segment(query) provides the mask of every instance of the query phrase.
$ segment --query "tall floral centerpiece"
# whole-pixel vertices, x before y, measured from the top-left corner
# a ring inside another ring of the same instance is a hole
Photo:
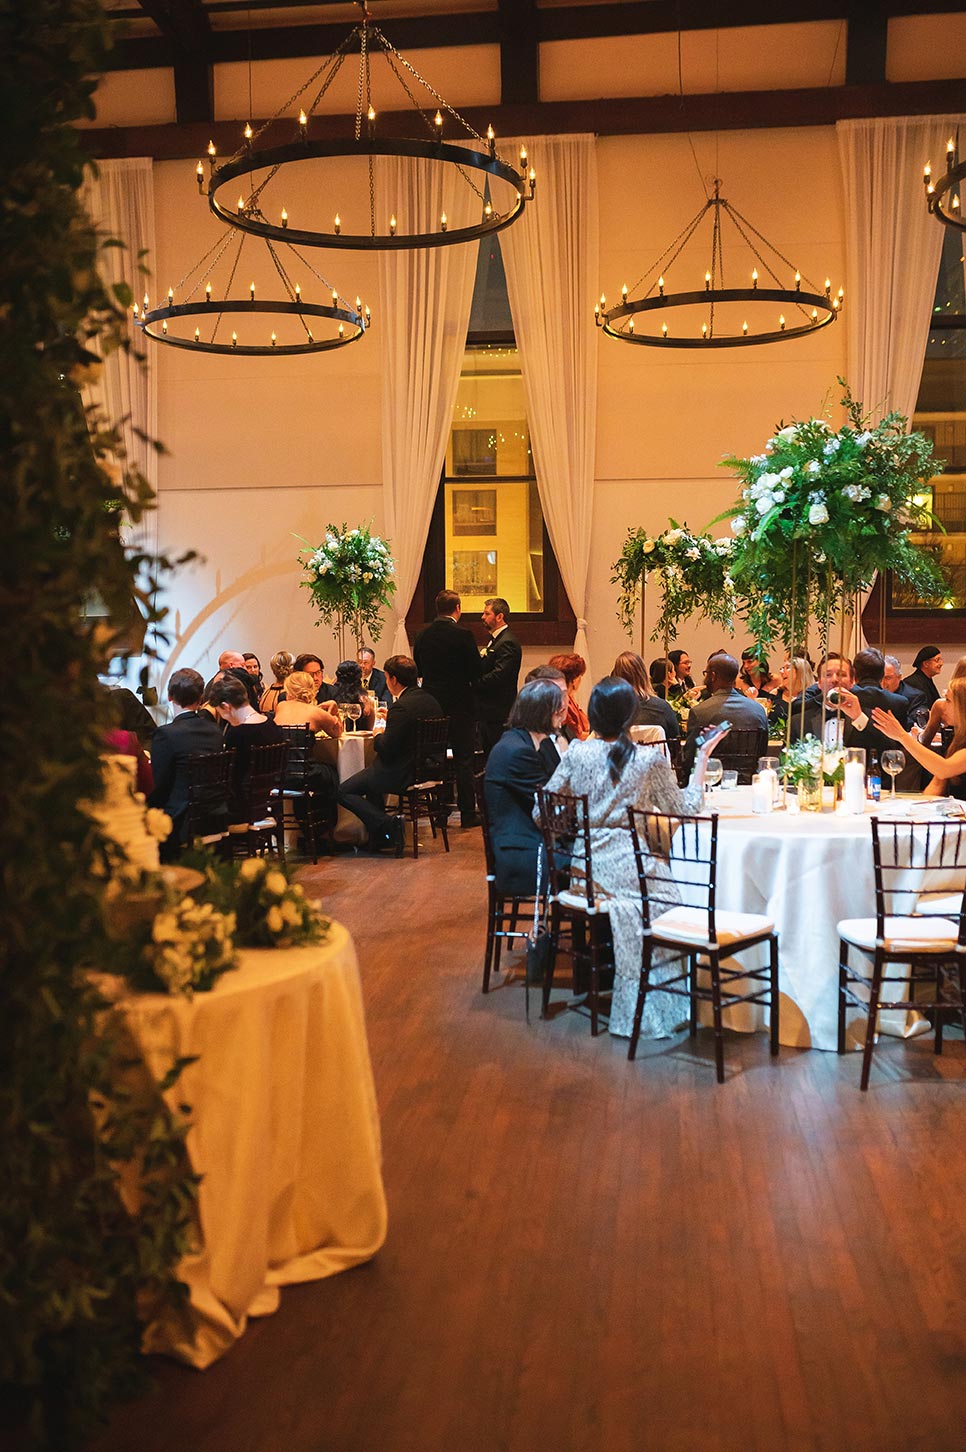
[[[341,528],[328,524],[324,539],[318,547],[309,546],[298,556],[305,572],[301,585],[310,591],[322,623],[336,625],[341,660],[346,658],[346,635],[350,632],[358,648],[367,636],[375,642],[382,633],[381,611],[389,606],[396,589],[394,577],[395,565],[387,543],[365,526],[350,529],[344,522]]]
[[[642,529],[629,529],[621,554],[615,565],[611,583],[619,584],[618,615],[630,636],[639,606],[641,617],[641,655],[645,652],[647,633],[647,585],[649,580],[660,588],[660,608],[649,640],[662,640],[665,651],[680,622],[696,612],[730,630],[735,608],[735,592],[727,566],[734,549],[731,538],[713,540],[705,534],[696,534],[672,519],[668,529],[653,537]]]

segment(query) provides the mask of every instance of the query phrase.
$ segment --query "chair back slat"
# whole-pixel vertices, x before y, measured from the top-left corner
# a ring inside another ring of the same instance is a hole
[[[767,753],[768,741],[767,727],[748,728],[733,728],[714,748],[711,754],[721,761],[723,770],[737,770],[739,784],[747,785],[751,783],[759,758]]]
[[[474,776],[474,790],[477,812],[481,822],[487,878],[495,881],[496,874],[495,859],[491,836],[491,827],[485,795],[485,773],[479,773]]]
[[[249,756],[249,771],[242,785],[241,799],[246,803],[247,820],[254,823],[270,816],[270,800],[272,792],[279,788],[286,770],[289,748],[287,741],[252,747]]]
[[[285,767],[285,781],[289,789],[304,789],[307,776],[312,763],[312,750],[314,738],[309,725],[291,725],[277,728],[283,733],[283,740],[289,750]]]
[[[966,946],[966,822],[959,820],[920,822],[872,817],[871,822],[875,879],[877,934],[880,940],[884,937],[886,917],[916,916],[921,894],[959,897],[958,913],[948,914],[959,922],[958,943]]]
[[[446,756],[449,728],[449,719],[446,715],[439,717],[422,717],[417,719],[416,724],[414,750],[414,764],[415,780],[420,781],[425,779],[430,775],[440,776],[445,772]]]
[[[587,912],[594,914],[598,907],[593,873],[588,796],[552,792],[540,787],[536,792],[548,869],[551,897],[566,891],[586,898]]]
[[[229,784],[234,766],[235,753],[232,749],[204,753],[191,753],[187,759],[187,776],[188,806],[185,827],[185,840],[189,842],[198,837],[211,835],[227,828]]]
[[[707,916],[707,939],[713,943],[717,937],[715,917],[718,813],[695,816],[628,807],[628,821],[641,893],[645,933],[649,931],[655,919],[668,909],[684,905]],[[671,882],[653,873],[654,861],[666,862],[671,874]],[[672,883],[674,890],[673,900],[668,890]]]

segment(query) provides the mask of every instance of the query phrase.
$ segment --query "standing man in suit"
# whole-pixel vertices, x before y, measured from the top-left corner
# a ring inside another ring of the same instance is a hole
[[[472,634],[458,625],[461,612],[461,599],[454,591],[444,589],[437,594],[435,602],[436,619],[419,634],[414,644],[414,658],[424,689],[439,702],[443,713],[449,717],[449,741],[454,760],[458,808],[462,827],[471,828],[481,825],[475,807],[473,780],[474,728],[475,724],[473,688],[482,671],[482,662]]]
[[[385,673],[375,666],[375,651],[369,647],[359,647],[356,658],[362,672],[362,689],[371,692],[375,695],[378,705],[387,706],[392,705],[392,698],[387,686]]]
[[[181,669],[173,673],[168,684],[168,698],[174,709],[174,718],[170,724],[158,728],[151,742],[154,788],[149,797],[149,806],[161,809],[171,817],[174,829],[162,849],[163,860],[170,860],[184,843],[188,806],[188,757],[195,753],[222,752],[223,740],[220,724],[200,708],[204,685],[203,677],[193,669]]]
[[[738,659],[723,652],[709,656],[704,674],[704,683],[709,695],[691,708],[684,750],[684,766],[689,772],[695,761],[697,737],[704,727],[726,720],[739,729],[761,728],[767,744],[767,715],[760,703],[737,690],[736,683],[740,668]]]
[[[497,597],[485,600],[482,620],[490,635],[490,641],[481,653],[482,670],[476,685],[476,713],[480,726],[481,746],[486,757],[501,735],[517,694],[518,679],[522,660],[522,647],[508,628],[509,606],[505,599]]]
[[[438,701],[419,685],[416,664],[410,657],[397,655],[389,658],[384,665],[387,685],[394,702],[387,714],[385,731],[375,736],[373,744],[377,760],[343,783],[338,794],[340,804],[359,818],[367,829],[370,849],[377,851],[387,847],[395,848],[398,856],[402,854],[405,826],[402,817],[389,817],[385,811],[384,795],[405,790],[412,783],[415,764],[416,723],[418,719],[445,715]]]

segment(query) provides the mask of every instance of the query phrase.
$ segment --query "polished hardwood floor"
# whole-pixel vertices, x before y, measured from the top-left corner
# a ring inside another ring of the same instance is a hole
[[[622,1042],[590,1038],[587,1021],[572,1013],[526,1025],[520,980],[481,996],[483,870],[479,833],[454,830],[451,855],[429,842],[418,861],[356,857],[324,860],[300,874],[353,933],[358,946],[382,1124],[390,1221],[387,1244],[373,1263],[325,1281],[284,1290],[278,1314],[255,1323],[224,1360],[202,1373],[158,1360],[154,1391],[120,1409],[98,1447],[103,1452],[661,1452],[959,1451],[966,1443],[966,1068],[961,1034],[937,1062],[928,1039],[880,1045],[868,1095],[858,1093],[859,1060],[786,1049],[770,1062],[765,1038],[728,1035],[726,1085],[716,1086],[709,1034],[644,1045],[632,1066]]]

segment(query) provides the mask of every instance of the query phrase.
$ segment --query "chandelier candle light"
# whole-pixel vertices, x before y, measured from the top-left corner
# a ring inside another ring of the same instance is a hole
[[[963,218],[960,197],[960,185],[966,176],[966,163],[959,161],[957,138],[949,137],[946,148],[946,172],[934,182],[932,175],[931,163],[927,162],[924,168],[923,179],[929,212],[944,225],[966,232],[966,222]]]
[[[198,184],[214,214],[231,227],[268,239],[336,249],[378,250],[427,248],[471,242],[512,225],[535,195],[536,175],[522,146],[517,166],[499,155],[492,125],[482,137],[389,42],[362,2],[362,20],[270,119],[255,127],[247,123],[238,149],[221,163],[212,144],[208,148],[209,175],[206,187],[202,162],[196,169]],[[406,219],[400,198],[377,216],[375,162],[378,157],[408,157],[430,168],[446,167],[476,195],[479,215],[471,225],[454,226],[444,209],[434,227],[421,230],[415,219]],[[359,56],[354,134],[341,137],[320,134],[332,125],[320,115],[323,100],[351,53]],[[356,195],[325,200],[326,164],[338,159],[359,162],[364,174]],[[373,59],[383,61],[388,84],[397,84],[406,100],[406,112],[378,115],[373,102]],[[320,215],[298,219],[281,190],[293,172],[311,165],[311,184],[300,186],[300,194],[315,198]],[[402,114],[415,120],[416,136],[397,136]],[[233,201],[239,181],[247,194]],[[490,186],[498,195],[497,206],[488,196]]]
[[[604,292],[594,310],[596,323],[607,336],[626,343],[678,349],[705,349],[748,346],[783,341],[809,334],[835,321],[843,304],[843,288],[833,296],[829,277],[821,290],[805,278],[736,208],[720,195],[721,181],[715,178],[712,195],[633,288],[621,287],[621,301],[608,309]],[[702,287],[670,292],[666,278],[705,219],[711,217],[710,264],[705,268]],[[721,221],[727,217],[754,258],[748,286],[726,286]],[[774,285],[759,286],[761,268]],[[786,268],[787,284],[778,273],[778,267]],[[644,295],[636,298],[632,295],[646,283]]]

